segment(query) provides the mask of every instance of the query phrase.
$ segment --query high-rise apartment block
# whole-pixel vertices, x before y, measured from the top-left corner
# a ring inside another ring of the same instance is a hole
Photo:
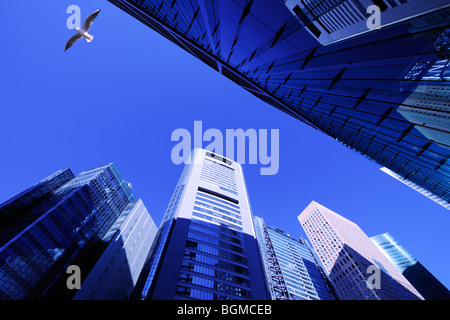
[[[329,277],[341,299],[350,300],[407,300],[424,299],[417,291],[359,227],[359,226],[329,209],[313,201],[298,217],[299,221],[317,253]]]
[[[414,257],[396,240],[388,233],[383,234],[371,237],[371,239],[380,250],[389,260],[403,275],[426,300],[450,300],[450,291]]]
[[[147,264],[136,288],[134,297],[140,299],[170,300],[174,299],[229,300],[265,300],[269,298],[253,223],[253,218],[243,174],[240,164],[208,151],[200,149],[194,149],[181,175],[159,229],[158,234]]]

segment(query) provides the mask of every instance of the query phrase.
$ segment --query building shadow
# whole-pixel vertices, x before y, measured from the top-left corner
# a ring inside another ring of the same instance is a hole
[[[269,300],[269,295],[265,280],[256,237],[234,230],[225,225],[218,225],[198,220],[194,222],[190,219],[177,218],[174,222],[162,253],[162,257],[155,273],[154,280],[146,297],[141,296],[137,293],[136,298],[152,300]]]
[[[339,296],[342,300],[422,300],[420,298],[392,276],[380,262],[376,260],[370,261],[348,245],[344,244],[329,274],[329,277],[333,284]]]

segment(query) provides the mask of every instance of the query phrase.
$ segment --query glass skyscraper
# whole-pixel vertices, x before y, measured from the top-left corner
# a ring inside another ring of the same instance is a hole
[[[299,221],[313,246],[340,298],[344,300],[412,300],[423,299],[419,293],[386,257],[359,227],[359,226],[329,209],[313,201],[303,211],[298,217]]]
[[[374,243],[389,260],[405,277],[426,300],[450,300],[450,291],[435,277],[415,258],[397,241],[388,233],[383,234],[371,237],[371,239]]]
[[[257,0],[230,1],[226,0],[194,0],[190,1],[166,0],[108,0],[262,100],[331,137],[367,158],[387,168],[450,203],[450,170],[448,137],[450,129],[445,119],[445,111],[428,112],[426,121],[404,115],[406,107],[416,108],[418,101],[425,99],[441,101],[449,86],[450,4],[447,0],[379,0],[375,1],[361,0]],[[370,5],[377,5],[380,10],[380,27],[368,28],[368,22],[373,18],[368,10]],[[431,111],[429,102],[421,109]],[[439,97],[434,93],[433,88],[440,88]]]
[[[450,149],[450,133],[448,129],[450,128],[450,86],[430,84],[428,85],[419,85],[416,89],[405,101],[398,109],[398,112],[404,116],[407,120],[416,125],[417,130],[421,132],[427,138],[438,143],[442,146]]]
[[[147,264],[136,286],[134,298],[148,300],[189,300],[193,299],[208,300],[265,300],[269,298],[254,228],[251,210],[242,170],[240,164],[203,149],[194,149],[181,175],[164,216]]]
[[[117,281],[107,279],[106,269],[103,276],[104,280],[103,286],[109,290],[109,294],[105,293],[104,298],[124,298],[131,293],[134,285],[130,286],[129,281],[142,265],[130,263],[124,250],[127,239],[118,233],[126,226],[123,222],[130,224],[129,217],[146,219],[145,231],[151,235],[152,221],[148,213],[136,214],[137,206],[144,209],[142,202],[135,199],[129,185],[121,175],[114,163],[83,172],[76,177],[69,168],[57,172],[4,203],[0,207],[0,299],[72,299],[78,290],[67,287],[67,280],[70,275],[67,271],[69,265],[78,266],[81,273],[81,292],[88,285],[85,280],[108,248],[117,247],[114,255],[109,255],[122,263],[123,271]],[[152,243],[148,243],[136,249],[134,255],[138,252],[146,257]],[[113,261],[109,260],[109,267],[118,266]],[[137,221],[133,223],[139,230],[142,225]],[[152,242],[151,237],[147,237],[147,241]],[[86,299],[95,298],[87,296]]]
[[[319,41],[320,44],[327,45],[368,33],[377,28],[375,24],[372,28],[368,28],[367,24],[368,17],[373,13],[371,6],[376,5],[379,9],[381,14],[380,19],[380,26],[386,26],[404,21],[412,18],[425,12],[438,8],[447,4],[446,1],[425,1],[403,0],[328,0],[283,0],[286,6],[290,9],[292,13],[312,36]],[[374,23],[370,22],[369,25]]]
[[[262,218],[255,216],[254,218],[256,235],[259,243],[267,280],[272,300],[332,300],[336,298],[333,287],[316,259],[315,255],[304,239],[294,239],[283,231],[279,229],[275,229],[267,226]]]

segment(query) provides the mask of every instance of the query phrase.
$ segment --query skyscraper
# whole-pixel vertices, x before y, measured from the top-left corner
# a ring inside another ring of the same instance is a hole
[[[267,0],[215,1],[194,0],[188,2],[169,0],[108,0],[117,6],[264,101],[331,137],[353,150],[387,168],[450,203],[450,165],[446,142],[433,139],[423,134],[423,129],[436,129],[431,121],[424,123],[412,123],[396,111],[420,85],[448,86],[448,69],[432,80],[428,74],[435,72],[449,56],[448,30],[450,22],[450,4],[446,1],[413,0],[409,1],[386,0],[374,1],[381,9],[381,28],[362,32],[369,14],[364,13],[371,1],[324,1],[300,1],[298,6],[307,8],[293,14],[289,5],[292,1]],[[330,36],[341,41],[324,42],[314,34],[321,24],[330,29]]]
[[[354,223],[323,206],[313,201],[308,206],[298,217],[298,219],[317,253],[329,277],[337,291],[341,299],[350,300],[398,300],[423,299],[417,291],[383,254],[363,231]]]
[[[146,267],[143,272],[135,291],[135,297],[142,299],[156,299],[160,300],[185,299],[217,300],[268,299],[268,293],[254,229],[250,205],[242,171],[240,164],[208,151],[200,149],[194,149],[184,169],[162,221],[157,238]]]
[[[294,239],[283,231],[279,229],[275,229],[267,226],[262,218],[255,216],[254,218],[256,235],[259,243],[267,280],[272,300],[330,300],[335,299],[334,290],[324,272],[316,259],[315,255],[304,239]]]
[[[405,277],[424,298],[426,300],[450,300],[450,291],[435,277],[415,258],[397,241],[388,233],[370,237],[373,242],[389,260]]]
[[[111,164],[83,172],[76,177],[69,168],[57,172],[4,203],[0,207],[0,299],[72,299],[78,290],[68,287],[67,282],[70,275],[67,271],[69,266],[79,267],[80,274],[81,290],[87,285],[86,279],[100,258],[113,243],[117,250],[113,256],[124,266],[120,281],[107,280],[102,284],[110,290],[111,297],[122,298],[131,293],[132,289],[127,280],[138,272],[139,264],[134,264],[127,260],[128,252],[124,252],[124,248],[128,248],[126,238],[116,232],[124,227],[121,222],[128,222],[127,218],[132,217],[136,218],[136,205],[143,208],[142,202],[135,199],[128,185],[113,162]],[[133,252],[146,256],[151,244],[147,243]],[[118,290],[123,286],[122,279],[126,282],[124,291]],[[145,232],[150,231],[151,223],[146,225]],[[108,260],[110,267],[117,265]]]

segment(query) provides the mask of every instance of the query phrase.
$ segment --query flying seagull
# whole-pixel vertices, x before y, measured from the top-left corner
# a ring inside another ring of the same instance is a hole
[[[90,29],[93,23],[100,11],[100,9],[99,9],[86,18],[86,19],[81,29],[77,27],[76,29],[77,33],[70,38],[67,43],[64,49],[65,52],[68,49],[79,40],[84,37],[85,38],[87,42],[91,42],[93,40],[94,36],[89,34],[88,32]]]

